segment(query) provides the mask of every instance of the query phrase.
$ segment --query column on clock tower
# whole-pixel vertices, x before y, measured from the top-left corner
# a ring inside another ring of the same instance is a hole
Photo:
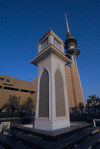
[[[65,65],[72,62],[71,61],[71,60],[65,56],[64,49],[64,44],[62,40],[51,30],[40,39],[38,46],[38,52],[36,58],[30,62],[38,66],[38,73],[37,90],[35,118],[35,127],[36,129],[45,130],[54,130],[62,128],[69,127],[70,125],[69,114],[68,99],[66,90],[67,90],[66,82],[65,69]]]

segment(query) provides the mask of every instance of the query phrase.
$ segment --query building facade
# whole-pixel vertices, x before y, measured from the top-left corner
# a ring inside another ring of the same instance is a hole
[[[16,95],[19,99],[21,105],[28,97],[31,97],[35,103],[36,86],[36,80],[35,78],[33,82],[31,82],[22,80],[14,78],[13,77],[0,75],[0,108],[6,103],[8,103],[10,95]]]

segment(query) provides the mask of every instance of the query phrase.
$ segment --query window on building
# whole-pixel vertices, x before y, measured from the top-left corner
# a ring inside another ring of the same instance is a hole
[[[29,92],[32,93],[36,93],[33,91]]]
[[[4,78],[0,77],[0,80],[4,80]]]
[[[13,84],[2,83],[4,84],[2,85],[13,86]]]
[[[21,89],[21,92],[29,92],[29,90],[27,90]]]
[[[61,43],[54,38],[54,44],[57,48],[61,49]]]
[[[6,82],[10,82],[10,79],[7,79]]]
[[[48,38],[46,38],[41,44],[41,49],[45,48],[48,44]]]
[[[8,90],[12,90],[16,91],[20,90],[18,88],[14,88],[8,87],[4,87],[4,89]]]

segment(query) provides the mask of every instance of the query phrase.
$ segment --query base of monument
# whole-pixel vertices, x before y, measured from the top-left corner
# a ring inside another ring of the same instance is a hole
[[[27,146],[32,148],[47,149],[63,149],[65,148],[70,149],[75,147],[75,149],[77,149],[76,146],[76,145],[81,147],[81,143],[83,148],[88,149],[89,146],[91,144],[95,143],[97,138],[100,138],[100,134],[99,132],[97,133],[97,128],[91,128],[93,127],[89,124],[83,123],[78,123],[76,124],[72,124],[70,127],[66,128],[49,131],[46,131],[33,128],[27,128],[20,126],[13,126],[10,131],[10,136],[14,139],[21,142],[23,144]],[[93,140],[91,142],[89,139],[91,139]],[[90,143],[85,143],[88,141]],[[92,136],[95,137],[92,139]],[[96,133],[94,133],[95,131]],[[83,144],[84,142],[84,146]],[[88,147],[86,147],[87,145]]]
[[[60,119],[62,120],[58,120],[51,122],[49,121],[51,120],[41,120],[37,119],[39,120],[35,120],[35,124],[34,128],[37,129],[44,130],[45,132],[45,130],[49,131],[53,130],[60,129],[68,127],[70,127],[70,121],[68,120],[63,119],[65,120]]]

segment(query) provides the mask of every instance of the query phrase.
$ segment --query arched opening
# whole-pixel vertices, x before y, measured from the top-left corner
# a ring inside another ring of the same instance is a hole
[[[45,69],[44,69],[41,76],[40,81],[39,97],[39,117],[49,117],[49,75],[47,70]]]
[[[66,116],[65,115],[65,102],[64,91],[64,87],[62,75],[60,71],[58,69],[55,74],[55,92],[56,106],[56,117]]]

